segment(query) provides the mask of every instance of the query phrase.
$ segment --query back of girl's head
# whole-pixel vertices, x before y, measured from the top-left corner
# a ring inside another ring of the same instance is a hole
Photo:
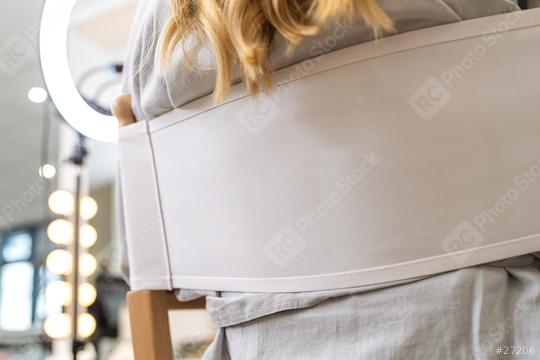
[[[272,86],[272,68],[269,60],[271,43],[274,36],[277,32],[290,43],[291,49],[306,37],[316,35],[331,20],[343,18],[351,18],[359,14],[368,25],[372,27],[376,35],[383,30],[392,31],[392,22],[375,0],[171,0],[172,14],[162,33],[158,53],[159,61],[163,69],[175,71],[167,68],[177,46],[182,46],[187,63],[196,66],[194,56],[199,46],[208,45],[211,49],[215,58],[217,76],[214,94],[215,100],[221,100],[229,90],[231,85],[233,67],[237,66],[249,91],[253,94],[261,90],[269,90]],[[185,40],[194,36],[196,44]]]

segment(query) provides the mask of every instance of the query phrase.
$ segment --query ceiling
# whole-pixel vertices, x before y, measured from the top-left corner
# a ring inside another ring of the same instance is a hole
[[[43,214],[43,202],[46,191],[42,191],[38,169],[41,163],[41,145],[44,115],[51,107],[45,104],[35,104],[28,101],[27,92],[31,87],[43,85],[39,67],[37,39],[42,0],[3,0],[0,15],[0,232],[7,223],[14,226],[39,220]],[[72,75],[76,79],[90,68],[104,64],[121,61],[123,58],[131,21],[136,7],[136,0],[79,0],[74,11],[68,45]],[[116,166],[115,145],[90,142],[89,174],[91,186],[96,186],[113,180]],[[57,165],[58,144],[62,142],[58,135],[58,128],[61,121],[53,115],[51,119],[50,150],[50,162]],[[100,83],[109,79],[111,75],[102,75],[90,80],[84,90],[91,94]],[[118,84],[110,89],[101,98],[105,105],[112,94],[118,90]]]

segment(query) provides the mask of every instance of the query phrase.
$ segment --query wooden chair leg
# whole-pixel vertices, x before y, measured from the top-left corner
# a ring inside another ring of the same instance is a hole
[[[134,355],[135,360],[173,360],[173,355],[168,314],[168,310],[189,309],[205,308],[205,302],[203,298],[190,302],[183,303],[178,301],[172,292],[159,290],[154,291],[137,291],[128,293],[127,298]]]
[[[172,349],[169,325],[167,301],[167,291],[138,291],[136,292],[129,292],[127,297],[134,354],[135,360],[169,360],[173,359]]]

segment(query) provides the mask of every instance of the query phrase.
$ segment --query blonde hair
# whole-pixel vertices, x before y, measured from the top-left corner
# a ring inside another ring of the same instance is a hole
[[[215,58],[217,76],[214,93],[215,100],[221,100],[231,88],[233,69],[236,65],[250,93],[254,94],[261,90],[269,90],[272,86],[272,68],[269,60],[271,43],[276,31],[288,41],[291,49],[306,37],[316,35],[330,19],[350,18],[358,14],[374,30],[376,37],[382,30],[393,31],[392,22],[375,0],[171,0],[172,15],[166,24],[160,38],[157,54],[158,61],[163,71],[168,67],[176,47],[180,44],[184,51],[186,63],[191,66],[198,66],[192,58],[204,43],[209,45]],[[190,36],[195,38],[195,46],[188,46]]]

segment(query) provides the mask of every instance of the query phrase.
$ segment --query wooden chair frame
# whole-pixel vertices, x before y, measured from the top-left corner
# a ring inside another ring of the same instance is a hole
[[[135,360],[173,360],[173,354],[168,313],[171,310],[194,309],[205,309],[205,299],[201,298],[188,302],[182,302],[178,301],[173,292],[157,290],[151,291],[136,291],[128,293],[127,298],[134,355]]]
[[[148,291],[133,291],[128,293],[127,298],[134,355],[135,360],[173,360],[173,355],[168,314],[169,310],[194,309],[205,309],[205,298],[200,298],[190,302],[181,302],[177,300],[173,292],[161,290],[150,290]],[[113,99],[112,111],[119,121],[120,126],[124,126],[135,122],[135,118],[132,111],[131,104],[131,95],[127,94],[120,94]]]

